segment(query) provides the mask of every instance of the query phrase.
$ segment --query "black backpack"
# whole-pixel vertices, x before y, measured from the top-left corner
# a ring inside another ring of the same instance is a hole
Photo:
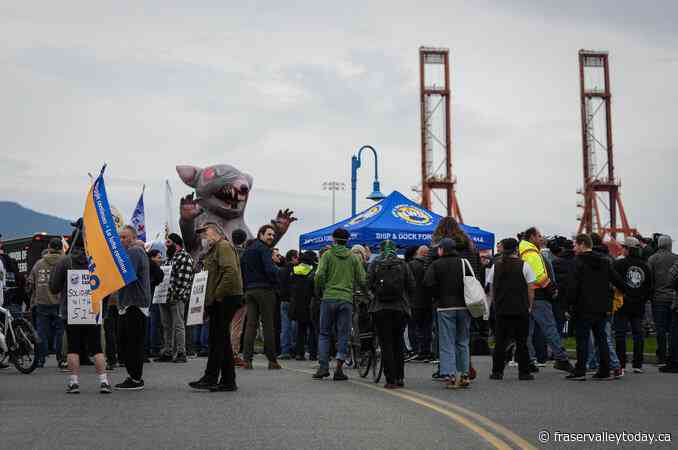
[[[404,262],[399,259],[394,258],[378,262],[375,271],[375,294],[378,300],[384,302],[394,302],[399,300],[402,296],[405,289],[405,285]]]

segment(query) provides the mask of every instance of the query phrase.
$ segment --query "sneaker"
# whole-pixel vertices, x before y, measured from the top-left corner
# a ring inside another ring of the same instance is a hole
[[[470,376],[468,375],[461,375],[458,380],[457,385],[459,388],[466,388],[470,387]]]
[[[198,390],[212,390],[217,388],[217,384],[216,381],[210,379],[204,376],[202,378],[196,381],[190,382],[188,383],[189,387]]]
[[[153,362],[172,362],[173,360],[172,356],[168,354],[163,354],[153,360],[155,361]]]
[[[115,390],[121,390],[138,391],[144,389],[144,384],[143,380],[139,381],[134,381],[129,377],[123,382],[115,385]]]
[[[562,361],[557,361],[554,365],[554,369],[572,373],[574,371],[574,367],[572,365],[569,361],[570,360],[566,360]]]
[[[109,383],[105,382],[102,382],[100,385],[100,393],[104,394],[108,394],[112,393],[112,389]]]
[[[544,362],[537,362],[536,365],[537,367],[542,368],[546,367],[548,365]]]
[[[535,363],[530,363],[530,365],[528,367],[529,372],[532,373],[538,373],[540,369],[539,369]]]
[[[68,369],[68,365],[67,361],[59,361],[58,366],[59,369],[64,369],[64,368]]]
[[[489,379],[494,380],[503,380],[503,373],[494,372],[490,374]]]
[[[348,378],[344,373],[342,369],[338,369],[338,368],[334,370],[333,380],[336,381],[344,381],[348,380]]]
[[[328,369],[324,369],[320,368],[316,371],[316,373],[311,377],[316,380],[321,380],[330,376],[330,373]]]
[[[678,366],[668,365],[668,364],[664,366],[659,368],[659,372],[666,373],[678,373]]]
[[[634,367],[633,369],[633,373],[640,374],[644,373],[643,369],[642,368],[638,368]]]
[[[522,373],[524,374],[519,374],[519,380],[522,381],[530,381],[535,380],[535,376],[530,373]]]
[[[75,383],[72,383],[67,386],[67,394],[78,394],[80,393],[79,384]]]
[[[274,361],[269,361],[268,368],[270,370],[278,370],[282,369],[282,367],[277,361],[273,360]]]
[[[173,361],[175,363],[187,363],[187,358],[185,354],[181,353],[179,353]]]
[[[614,379],[614,376],[611,376],[609,372],[607,374],[601,373],[597,373],[592,376],[592,380],[597,381],[610,381]]]
[[[201,351],[198,353],[198,357],[201,358],[208,357],[209,355],[208,351]]]
[[[453,376],[448,376],[445,381],[445,388],[448,389],[456,389],[457,387],[457,381],[455,377]]]
[[[514,360],[512,360],[508,362],[508,367],[517,367],[518,365],[518,363]]]
[[[212,392],[232,392],[237,391],[237,385],[233,383],[234,384],[221,383],[214,385],[208,389]]]
[[[586,379],[586,375],[584,374],[569,373],[571,374],[567,375],[565,379],[571,381],[585,381]]]
[[[292,356],[288,353],[284,353],[279,356],[278,357],[279,360],[291,360],[292,358]]]
[[[625,374],[625,372],[623,368],[618,368],[613,370],[614,377],[615,379],[619,379],[623,377]]]

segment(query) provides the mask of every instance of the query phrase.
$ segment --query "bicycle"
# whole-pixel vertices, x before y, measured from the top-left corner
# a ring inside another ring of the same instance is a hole
[[[367,311],[366,305],[360,305],[354,312],[352,332],[349,338],[349,357],[347,361],[347,365],[352,368],[357,370],[361,378],[366,378],[371,372],[374,383],[379,383],[383,373],[383,364],[381,354],[381,350],[371,317]]]
[[[18,371],[24,374],[28,374],[34,371],[38,363],[38,347],[39,339],[35,330],[30,322],[21,317],[15,318],[11,315],[10,311],[0,306],[0,364],[8,359],[10,363],[14,365]]]

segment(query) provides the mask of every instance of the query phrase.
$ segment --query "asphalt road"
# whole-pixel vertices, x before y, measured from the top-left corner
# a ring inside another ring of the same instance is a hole
[[[542,369],[534,382],[518,382],[516,369],[507,369],[505,380],[500,382],[488,380],[489,357],[475,357],[474,362],[480,374],[470,389],[462,391],[445,390],[441,384],[430,381],[431,365],[407,364],[406,390],[388,391],[348,371],[351,382],[315,381],[310,378],[314,368],[310,362],[286,362],[284,371],[268,371],[259,359],[254,371],[238,371],[239,390],[234,393],[215,393],[192,391],[186,383],[201,376],[205,359],[190,360],[187,364],[150,364],[145,366],[146,390],[141,392],[116,392],[106,397],[98,393],[93,368],[85,368],[81,376],[81,395],[65,395],[66,374],[58,373],[52,358],[47,367],[29,375],[21,375],[13,369],[0,370],[0,448],[70,449],[171,448],[333,449],[572,448],[616,448],[617,444],[556,443],[557,432],[570,433],[624,432],[669,433],[674,431],[678,417],[678,376],[658,373],[656,367],[647,365],[645,374],[628,374],[624,379],[610,382],[565,382],[562,373],[550,368]],[[121,367],[110,375],[112,383],[121,381],[126,373]],[[622,448],[648,448],[650,443],[626,444]],[[549,443],[539,441],[541,430],[549,433]],[[654,444],[660,448],[678,448],[676,444]]]

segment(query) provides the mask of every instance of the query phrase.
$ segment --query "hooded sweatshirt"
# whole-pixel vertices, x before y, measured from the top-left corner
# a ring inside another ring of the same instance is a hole
[[[299,322],[306,323],[311,321],[311,307],[314,297],[314,286],[315,266],[306,262],[303,262],[293,267],[289,280],[290,290],[290,305],[288,313],[291,320],[295,320]]]
[[[352,303],[354,282],[365,289],[366,287],[366,274],[362,264],[350,251],[346,246],[335,244],[321,257],[315,278],[316,289],[322,293],[322,300],[334,300],[343,302]]]
[[[612,310],[612,292],[610,283],[625,293],[627,287],[619,275],[612,268],[607,257],[596,252],[590,251],[576,256],[575,261],[575,266],[568,284],[567,303],[571,310],[579,317],[597,318],[605,315]]]
[[[59,260],[50,276],[49,285],[49,291],[53,294],[60,294],[61,302],[61,313],[62,317],[68,317],[67,312],[68,299],[67,298],[67,280],[68,270],[88,270],[87,257],[84,248],[78,246],[74,246],[69,254]]]
[[[653,275],[655,292],[652,301],[656,303],[668,304],[672,303],[676,297],[676,292],[671,285],[671,281],[669,272],[671,268],[678,260],[678,255],[672,253],[672,242],[670,236],[660,236],[658,240],[658,251],[648,259],[648,264]]]
[[[31,293],[31,304],[44,305],[59,305],[61,301],[58,295],[51,293],[49,289],[49,281],[51,273],[59,261],[63,256],[58,252],[50,252],[42,258],[35,264],[30,273],[27,282],[30,287]]]
[[[646,262],[638,256],[629,256],[614,262],[614,270],[621,276],[624,281],[626,286],[626,290],[624,294],[624,302],[620,310],[622,314],[626,313],[628,314],[641,315],[644,311],[645,303],[652,297],[653,279],[650,270]]]

